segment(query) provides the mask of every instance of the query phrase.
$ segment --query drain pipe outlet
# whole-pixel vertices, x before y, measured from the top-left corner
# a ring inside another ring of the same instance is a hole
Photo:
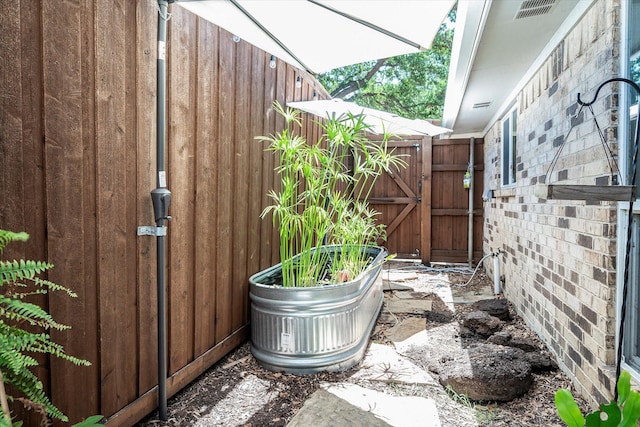
[[[500,262],[499,255],[504,252],[502,250],[498,250],[491,255],[493,255],[494,271],[494,293],[497,295],[501,293],[501,283],[500,276],[501,278],[500,266]]]

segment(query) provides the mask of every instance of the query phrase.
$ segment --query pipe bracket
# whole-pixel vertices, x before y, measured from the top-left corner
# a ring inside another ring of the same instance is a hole
[[[137,235],[140,236],[147,235],[154,236],[158,237],[167,235],[167,226],[139,226],[137,229]]]

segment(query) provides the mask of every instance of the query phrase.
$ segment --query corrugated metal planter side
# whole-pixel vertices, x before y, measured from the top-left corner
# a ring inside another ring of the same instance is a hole
[[[261,365],[270,370],[301,374],[349,369],[363,357],[371,331],[375,323],[383,301],[382,280],[380,276],[383,261],[388,254],[384,247],[367,248],[373,260],[370,268],[354,280],[340,284],[300,288],[288,288],[260,283],[282,268],[279,264],[255,274],[250,279],[250,287],[252,336],[251,351]],[[336,247],[328,246],[321,249],[331,251]]]

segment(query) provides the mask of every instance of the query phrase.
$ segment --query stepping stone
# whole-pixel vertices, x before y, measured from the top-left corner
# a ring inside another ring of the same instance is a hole
[[[379,381],[387,383],[397,383],[418,384],[437,385],[437,382],[433,379],[429,373],[415,365],[408,359],[398,354],[393,347],[376,343],[372,343],[359,367],[358,371],[349,378],[355,380],[360,380]]]
[[[434,400],[415,396],[395,396],[361,387],[357,385],[345,383],[328,385],[325,390],[347,401],[353,405],[373,414],[379,419],[392,426],[419,426],[442,427]],[[362,426],[366,424],[343,424],[337,423],[332,426]]]
[[[311,397],[305,401],[304,405],[287,425],[287,427],[332,427],[341,426],[364,427],[388,427],[389,424],[377,417],[372,413],[367,410],[362,410],[334,394],[322,389],[313,393]]]
[[[409,317],[404,320],[399,324],[388,329],[384,334],[393,342],[398,342],[403,341],[408,338],[421,331],[425,330],[425,319],[421,317]]]
[[[386,302],[386,310],[392,313],[397,314],[401,313],[408,314],[415,314],[422,315],[426,311],[430,311],[432,308],[432,300],[399,299],[395,298],[389,298]]]
[[[194,426],[197,427],[225,426],[234,425],[243,425],[250,419],[252,415],[278,395],[279,391],[278,387],[274,390],[270,385],[269,381],[262,380],[253,375],[249,375],[238,384],[234,388],[227,396],[216,404],[209,413],[201,417]]]

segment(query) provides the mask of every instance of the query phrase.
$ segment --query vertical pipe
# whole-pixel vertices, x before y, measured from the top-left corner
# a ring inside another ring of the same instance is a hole
[[[494,267],[493,265],[494,273],[494,291],[495,295],[497,295],[501,293],[500,270],[500,262],[499,258],[500,254],[500,251],[497,251],[497,252],[493,254],[493,258]]]
[[[168,0],[158,0],[159,9],[158,26],[157,88],[157,188],[166,188],[165,150],[166,136],[166,37],[168,14]],[[165,269],[166,259],[165,236],[158,235],[157,240],[157,318],[158,340],[158,398],[159,418],[163,421],[167,421],[167,396],[166,387],[167,365],[167,333],[166,328],[167,324],[166,303],[166,282]],[[156,216],[156,227],[165,227],[165,218]]]
[[[468,261],[469,267],[473,267],[473,241],[474,199],[474,161],[475,163],[474,154],[474,150],[475,138],[471,136],[470,141],[469,168],[470,177],[469,194],[469,202],[468,225]]]

